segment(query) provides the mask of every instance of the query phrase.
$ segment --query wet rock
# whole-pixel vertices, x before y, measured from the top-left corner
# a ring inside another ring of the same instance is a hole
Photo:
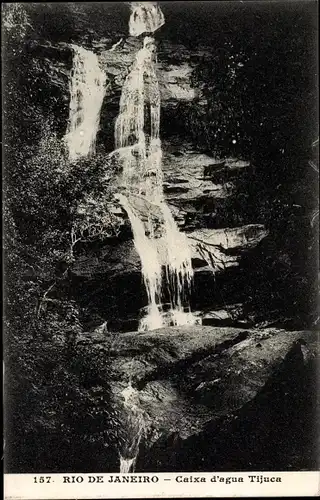
[[[229,267],[238,266],[240,259],[242,253],[249,251],[256,247],[268,234],[268,232],[263,225],[257,224],[253,224],[236,228],[214,229],[209,229],[205,228],[189,233],[188,235],[193,251],[193,256],[200,259],[207,263],[205,267],[209,266],[214,271],[224,270]],[[199,268],[196,270],[199,272]]]
[[[243,304],[231,304],[224,309],[220,309],[200,312],[201,322],[203,326],[235,327],[248,328],[253,327],[253,321],[249,318],[243,318]]]
[[[164,62],[158,64],[159,85],[162,102],[166,102],[170,106],[170,102],[185,101],[191,101],[197,97],[197,90],[191,86],[191,79],[192,67],[187,63],[181,63],[178,65],[174,65]]]
[[[141,48],[141,40],[135,37],[128,37],[123,42],[118,45],[115,45],[113,50],[109,48],[100,53],[99,60],[101,67],[112,80],[113,77],[115,86],[122,87],[124,81],[130,69],[130,66],[133,64],[136,52]]]

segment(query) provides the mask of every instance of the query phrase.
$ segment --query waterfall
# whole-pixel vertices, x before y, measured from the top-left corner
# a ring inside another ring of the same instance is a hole
[[[134,36],[138,36],[143,33],[152,33],[161,27],[165,23],[164,17],[162,12],[158,6],[155,2],[132,2],[131,7],[132,11],[129,22],[129,31],[130,35]]]
[[[161,205],[164,221],[165,235],[168,258],[166,268],[166,275],[169,285],[168,289],[170,293],[172,322],[176,325],[195,324],[197,320],[191,312],[189,307],[185,313],[183,304],[189,304],[189,300],[191,293],[193,275],[193,271],[191,261],[191,252],[186,234],[180,232],[166,203],[162,201]]]
[[[123,85],[120,101],[119,112],[115,126],[115,144],[123,170],[123,185],[126,193],[118,195],[118,200],[128,214],[132,229],[135,247],[140,257],[143,277],[148,299],[147,315],[140,321],[139,331],[152,330],[167,325],[178,325],[193,324],[197,322],[190,310],[189,301],[193,276],[191,261],[191,253],[186,235],[180,232],[165,200],[163,190],[162,153],[160,134],[160,93],[156,70],[156,47],[154,38],[148,35],[144,37],[142,47],[137,53],[131,69]],[[154,31],[164,23],[164,17],[158,6],[148,1],[141,4],[133,3],[129,26],[130,34],[138,34]],[[168,292],[170,299],[170,313],[163,313],[162,295],[164,291]],[[137,199],[145,201],[145,208],[141,211],[137,205]],[[165,251],[159,256],[160,240]]]
[[[125,474],[129,473],[134,471],[134,467],[136,458],[127,459],[120,457],[120,473]]]
[[[126,438],[122,446],[120,457],[120,473],[126,473],[134,471],[135,464],[139,451],[140,442],[145,431],[145,424],[144,411],[140,408],[139,401],[139,394],[137,390],[132,387],[131,382],[128,385],[121,393],[123,400]]]
[[[99,127],[100,112],[105,93],[105,87],[106,75],[100,70],[97,56],[92,52],[76,45],[71,45],[74,53],[73,60],[73,65],[69,87],[70,89],[70,99],[69,120],[67,132],[65,138],[69,153],[69,157],[71,161],[78,159],[94,152],[95,148],[96,135]]]
[[[118,195],[118,200],[126,211],[130,221],[133,233],[135,247],[141,259],[142,273],[148,297],[148,312],[147,317],[144,322],[144,330],[151,330],[161,328],[162,324],[162,319],[159,307],[161,303],[161,265],[158,257],[157,250],[152,243],[152,241],[146,236],[144,224],[134,212],[129,203],[126,197],[122,195]]]

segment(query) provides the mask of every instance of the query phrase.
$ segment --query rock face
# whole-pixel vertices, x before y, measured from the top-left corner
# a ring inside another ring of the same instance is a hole
[[[285,372],[293,380],[299,379],[310,364],[316,362],[317,350],[317,335],[306,332],[290,332],[275,329],[257,330],[196,326],[187,328],[178,327],[143,333],[129,333],[110,337],[105,333],[81,338],[82,346],[88,344],[93,349],[99,349],[102,357],[106,351],[113,375],[111,385],[116,405],[129,420],[130,407],[125,406],[122,391],[128,388],[135,396],[135,412],[137,407],[144,420],[144,438],[141,458],[137,470],[171,470],[171,462],[163,463],[157,447],[164,443],[162,453],[172,452],[172,436],[180,447],[211,429],[211,439],[216,439],[213,429],[219,429],[223,422],[228,424],[247,417],[246,411],[252,404],[256,404],[272,380]],[[125,439],[130,443],[132,427],[124,431]],[[271,396],[276,399],[276,395],[271,390]],[[160,462],[152,458],[160,456]],[[134,421],[134,411],[130,419]]]
[[[231,292],[228,282],[236,283],[237,272],[242,272],[241,265],[242,255],[248,255],[268,233],[262,225],[249,225],[238,228],[214,229],[203,229],[187,233],[192,251],[192,260],[194,271],[194,290],[192,308],[204,324],[236,325],[242,323],[248,324],[248,318],[243,317],[241,304],[235,304],[241,297]],[[81,304],[93,310],[108,322],[112,331],[127,331],[136,327],[141,313],[146,305],[146,296],[141,277],[141,262],[132,240],[128,240],[118,243],[114,242],[99,249],[86,251],[76,262],[72,270],[75,291]],[[216,290],[218,277],[228,289],[228,295],[229,301],[219,299]],[[161,255],[161,237],[158,241]],[[227,308],[221,314],[220,307]]]
[[[237,228],[213,229],[201,229],[188,234],[193,251],[194,259],[198,259],[198,265],[197,272],[209,270],[213,272],[220,272],[228,268],[239,266],[239,262],[241,254],[257,246],[262,239],[266,237],[268,233],[263,225],[254,224],[244,226]],[[203,262],[203,266],[200,266],[201,259]]]
[[[86,296],[90,297],[90,308],[93,301],[97,310],[105,320],[110,320],[116,317],[122,322],[128,320],[127,315],[138,320],[140,310],[146,306],[146,298],[141,276],[141,261],[131,238],[103,244],[99,249],[87,249],[76,261],[72,269],[72,274],[77,283],[74,289],[80,290],[81,302],[86,305]],[[232,296],[229,289],[229,303],[224,299],[222,304],[216,302],[217,296],[215,291],[217,276],[223,283],[227,277],[227,283],[231,281],[236,282],[238,273],[242,270],[241,264],[243,256],[250,257],[251,253],[268,234],[264,226],[258,223],[234,228],[212,229],[204,227],[186,232],[192,252],[192,261],[194,270],[195,300],[192,308],[198,312],[199,316],[208,322],[210,318],[209,310],[213,311],[222,306],[231,305],[235,301],[239,301],[240,297]],[[123,308],[124,298],[120,283],[125,287],[129,302],[136,305],[136,310]],[[102,308],[97,304],[107,304],[107,298],[112,290],[113,296],[112,310],[109,305]],[[162,255],[162,238],[158,239],[159,254]],[[147,213],[147,208],[142,200],[140,205],[141,211]],[[218,317],[215,313],[211,320],[213,324],[217,324]],[[228,315],[228,325],[233,316]]]

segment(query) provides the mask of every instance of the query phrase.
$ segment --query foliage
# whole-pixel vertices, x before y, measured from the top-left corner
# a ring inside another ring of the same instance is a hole
[[[307,8],[293,9],[284,6],[280,9],[260,6],[242,6],[240,15],[223,22],[219,32],[212,34],[212,54],[203,54],[203,59],[196,67],[193,73],[194,84],[200,91],[199,100],[195,105],[191,104],[187,112],[187,129],[191,130],[197,143],[204,146],[215,155],[234,155],[259,159],[267,154],[269,158],[282,152],[285,160],[288,154],[293,158],[297,152],[310,145],[314,139],[316,118],[316,79],[317,67],[315,55],[315,38],[316,32],[311,12]]]
[[[28,17],[21,15],[16,25],[8,21],[4,67],[4,105],[5,111],[4,158],[4,221],[5,297],[6,435],[8,450],[7,467],[10,471],[57,470],[73,470],[85,462],[84,454],[105,460],[105,447],[117,438],[117,416],[109,400],[109,369],[104,356],[75,348],[77,340],[83,333],[80,307],[71,299],[69,273],[78,245],[72,238],[74,227],[83,227],[83,216],[77,211],[87,198],[103,199],[107,209],[112,197],[110,179],[114,171],[114,167],[101,150],[93,157],[70,164],[63,141],[57,136],[51,111],[35,98],[29,87],[34,68],[32,58],[27,56]],[[107,218],[99,234],[101,238],[108,237],[114,230]],[[87,224],[90,233],[92,219],[99,218],[94,209]],[[97,372],[103,375],[103,383],[95,378]],[[27,28],[21,32],[19,22]]]
[[[7,459],[7,468],[14,471],[48,471],[52,472],[62,470],[75,471],[87,464],[88,470],[92,471],[103,461],[110,463],[111,452],[107,448],[116,445],[119,423],[118,415],[111,402],[108,381],[110,374],[106,360],[107,352],[101,353],[94,351],[91,344],[84,348],[76,347],[72,344],[66,345],[63,338],[68,321],[67,317],[65,323],[60,325],[61,339],[44,341],[39,335],[31,341],[24,338],[17,339],[16,349],[11,348],[8,374],[6,376],[6,401],[7,415],[6,436],[9,447]],[[52,328],[53,322],[51,317],[47,324]]]
[[[108,399],[108,386],[101,389],[82,387],[80,378],[85,372],[90,379],[88,360],[75,352],[70,360],[70,350],[77,338],[83,332],[79,307],[69,298],[69,269],[73,262],[76,241],[72,241],[73,228],[80,222],[76,212],[80,202],[87,196],[98,195],[102,190],[105,200],[109,200],[107,185],[97,181],[99,174],[109,168],[106,162],[102,164],[99,155],[89,161],[69,164],[63,145],[50,130],[44,121],[42,138],[36,148],[28,149],[29,156],[21,154],[21,161],[15,162],[9,159],[11,171],[9,181],[6,185],[6,289],[7,293],[6,310],[6,346],[8,353],[6,360],[9,368],[10,400],[10,428],[16,428],[13,448],[18,455],[20,447],[15,439],[23,433],[31,443],[37,434],[40,442],[34,448],[32,468],[45,467],[42,462],[47,460],[47,468],[61,467],[61,463],[53,463],[60,459],[54,454],[44,456],[43,444],[48,438],[53,439],[62,428],[64,436],[63,442],[66,449],[76,438],[80,449],[84,450],[96,443],[103,448],[117,428],[112,419],[112,410],[107,400],[103,404],[103,409],[99,410],[100,400]],[[108,226],[101,228],[101,234],[107,237],[113,229]],[[77,354],[79,369],[74,374],[72,362]],[[91,433],[85,428],[90,424],[96,431]],[[91,356],[89,362],[98,364],[99,360]],[[66,467],[71,467],[66,457]]]

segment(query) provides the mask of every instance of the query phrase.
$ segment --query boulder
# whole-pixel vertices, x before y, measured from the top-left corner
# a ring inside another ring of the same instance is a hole
[[[194,259],[202,259],[204,264],[202,267],[198,265],[197,272],[209,268],[215,272],[224,270],[229,267],[238,266],[242,254],[255,248],[269,233],[264,226],[260,224],[252,224],[235,228],[215,229],[210,229],[204,228],[187,234],[192,248],[192,254]]]
[[[99,249],[88,251],[78,258],[72,268],[72,273],[73,275],[87,279],[96,279],[99,277],[108,277],[109,279],[121,275],[132,274],[141,272],[141,266],[139,257],[135,249],[132,241],[126,241],[114,244],[106,245]]]

